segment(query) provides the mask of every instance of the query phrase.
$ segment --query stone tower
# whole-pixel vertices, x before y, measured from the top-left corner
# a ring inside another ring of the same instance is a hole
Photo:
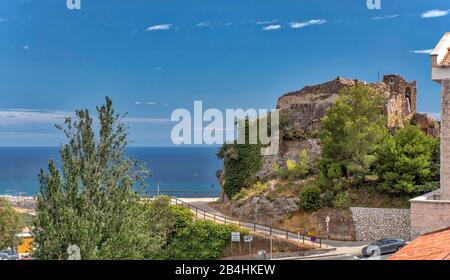
[[[400,75],[384,75],[383,82],[389,86],[390,92],[397,96],[397,98],[403,99],[402,108],[403,106],[403,112],[407,115],[412,115],[416,113],[416,102],[417,92],[416,81],[408,82]]]

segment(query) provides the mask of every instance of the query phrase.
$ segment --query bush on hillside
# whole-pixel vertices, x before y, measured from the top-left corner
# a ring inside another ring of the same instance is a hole
[[[321,196],[320,198],[321,191],[319,187],[315,185],[312,185],[307,187],[301,192],[300,197],[299,205],[300,209],[307,211],[313,211],[319,209],[321,206]]]

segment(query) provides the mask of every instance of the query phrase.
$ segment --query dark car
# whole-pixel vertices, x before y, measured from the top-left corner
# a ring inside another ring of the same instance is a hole
[[[372,256],[380,255],[397,252],[399,250],[405,246],[406,246],[406,241],[403,239],[388,238],[380,240],[379,240],[367,246],[362,249],[362,254],[367,257]]]

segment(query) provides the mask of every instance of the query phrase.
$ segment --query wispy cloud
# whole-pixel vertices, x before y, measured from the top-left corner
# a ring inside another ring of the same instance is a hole
[[[159,25],[154,25],[147,28],[147,31],[155,31],[166,30],[170,30],[172,28],[172,24],[161,24]]]
[[[291,28],[297,29],[302,28],[313,25],[321,25],[326,23],[328,21],[324,19],[313,19],[308,21],[302,22],[290,22],[289,24]]]
[[[26,45],[22,47],[24,50],[28,50],[31,48],[27,45]]]
[[[280,29],[283,27],[280,25],[270,25],[263,27],[262,30],[267,31],[271,31]]]
[[[64,120],[69,117],[75,117],[74,112],[58,111],[43,110],[33,109],[7,109],[5,110],[0,110],[0,126],[4,129],[9,129],[11,130],[20,128],[21,129],[27,125],[46,124],[50,125],[59,124],[63,123]],[[148,124],[153,123],[157,123],[170,122],[170,119],[166,118],[131,117],[126,116],[123,120],[126,123],[146,123]],[[91,116],[95,119],[98,118],[95,116]],[[151,103],[150,101],[145,103]]]
[[[435,9],[427,11],[426,11],[421,14],[421,17],[424,18],[430,18],[441,17],[449,15],[450,11],[450,9],[448,10],[444,10]]]
[[[208,27],[212,24],[211,23],[210,21],[206,21],[204,22],[200,22],[195,25],[198,27]]]
[[[260,25],[268,25],[273,24],[279,21],[277,20],[279,19],[273,19],[273,20],[257,21],[253,21],[255,24]]]
[[[2,126],[9,125],[19,124],[23,124],[30,123],[28,124],[39,123],[61,123],[65,118],[74,116],[74,114],[69,112],[59,111],[52,111],[33,109],[9,109],[5,110],[0,110],[0,123]]]
[[[148,101],[144,102],[140,101],[136,101],[135,104],[138,105],[155,105],[158,103]]]
[[[397,14],[389,14],[391,15],[377,16],[372,18],[372,20],[381,20],[392,19],[397,18],[401,15]]]
[[[7,22],[8,20],[8,18],[0,18],[0,23]]]
[[[415,50],[411,51],[412,53],[419,54],[431,54],[433,50],[434,49],[425,49],[421,50]]]

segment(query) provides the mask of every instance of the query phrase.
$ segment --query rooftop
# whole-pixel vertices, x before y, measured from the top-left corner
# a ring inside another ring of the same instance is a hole
[[[446,67],[450,66],[450,36],[450,32],[447,32],[441,39],[432,52],[431,55],[433,59],[432,62],[434,67]]]
[[[450,48],[449,46],[448,50],[440,64],[440,65],[445,66],[450,66]]]
[[[389,260],[450,260],[450,228],[442,230],[420,236],[396,253],[389,258]]]

